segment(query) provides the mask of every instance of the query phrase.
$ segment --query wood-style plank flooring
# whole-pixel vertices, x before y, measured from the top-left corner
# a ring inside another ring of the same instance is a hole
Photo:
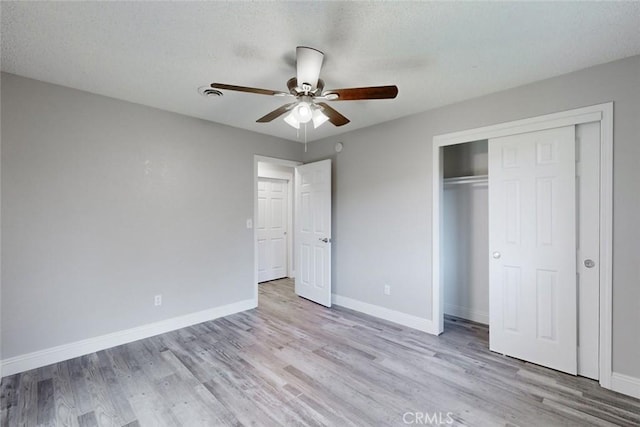
[[[3,426],[205,426],[231,425],[392,426],[428,424],[486,426],[640,425],[640,401],[600,388],[596,381],[570,376],[489,352],[487,327],[456,319],[447,319],[445,335],[436,337],[338,307],[328,309],[294,296],[292,281],[285,279],[260,285],[260,308],[5,378],[1,387],[1,418]]]

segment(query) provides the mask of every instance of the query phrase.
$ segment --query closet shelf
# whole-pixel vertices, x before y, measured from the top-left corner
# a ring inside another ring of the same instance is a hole
[[[468,176],[445,178],[443,179],[443,183],[446,185],[469,184],[484,184],[488,183],[488,175],[472,175]]]

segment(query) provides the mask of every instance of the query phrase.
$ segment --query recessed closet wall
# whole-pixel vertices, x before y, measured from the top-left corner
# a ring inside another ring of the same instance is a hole
[[[443,153],[444,173],[443,212],[443,261],[444,313],[486,324],[489,324],[489,299],[488,194],[487,176],[488,172],[488,140],[483,140],[445,147]]]

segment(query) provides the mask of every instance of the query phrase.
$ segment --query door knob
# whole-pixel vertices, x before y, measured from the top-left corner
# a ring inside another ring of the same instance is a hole
[[[326,238],[319,238],[319,240],[325,243],[327,243],[331,240],[329,239],[325,237]]]
[[[590,259],[586,259],[585,261],[584,259],[584,264],[586,268],[593,268],[595,266],[595,262],[594,261]]]
[[[501,257],[501,253],[496,251],[495,253],[494,251],[492,255],[494,259],[499,259]]]

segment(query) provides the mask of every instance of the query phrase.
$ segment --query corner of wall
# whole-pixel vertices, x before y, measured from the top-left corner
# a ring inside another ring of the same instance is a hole
[[[439,332],[431,320],[393,310],[383,307],[363,302],[336,294],[332,294],[332,303],[336,305],[366,314],[378,318],[434,335],[439,335]]]

